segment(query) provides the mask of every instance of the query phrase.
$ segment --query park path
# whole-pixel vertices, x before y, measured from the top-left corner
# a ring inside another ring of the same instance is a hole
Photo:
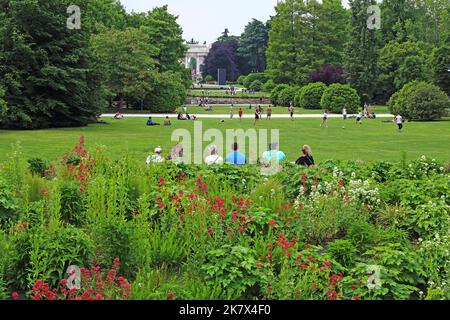
[[[177,118],[177,114],[124,114],[124,118],[146,118],[150,117],[157,118],[164,118],[167,116],[172,119]],[[229,119],[230,115],[228,114],[196,114],[197,119]],[[293,118],[302,119],[320,119],[324,116],[321,114],[295,114]],[[289,119],[291,115],[287,114],[273,114],[271,119]],[[393,118],[395,115],[385,114],[379,114],[376,118]],[[242,117],[245,119],[254,119],[254,114],[247,114]],[[102,114],[102,117],[109,118],[113,118],[115,114]],[[336,118],[342,118],[342,115],[329,115],[329,119]],[[234,119],[239,119],[238,115],[235,114]],[[263,120],[266,116],[263,113]],[[350,114],[349,117],[353,117]],[[354,118],[357,115],[353,115]]]

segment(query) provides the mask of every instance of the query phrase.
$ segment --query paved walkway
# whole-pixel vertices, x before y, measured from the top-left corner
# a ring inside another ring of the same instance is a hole
[[[172,119],[177,118],[177,114],[124,114],[124,118],[147,118],[151,117],[156,118],[164,118],[167,116]],[[196,119],[229,119],[230,115],[228,114],[198,114]],[[293,118],[302,119],[320,119],[324,116],[321,114],[295,114]],[[287,114],[273,114],[272,117],[274,119],[289,119],[291,115]],[[395,115],[385,114],[379,114],[376,118],[393,118]],[[245,119],[254,119],[254,114],[247,114],[242,117]],[[336,118],[342,118],[342,115],[329,115],[329,119]],[[115,114],[103,114],[102,117],[113,118]],[[234,119],[239,119],[238,115],[235,114]],[[263,119],[265,119],[267,115],[263,114]],[[350,114],[349,117],[352,117]],[[352,116],[354,117],[357,115]]]

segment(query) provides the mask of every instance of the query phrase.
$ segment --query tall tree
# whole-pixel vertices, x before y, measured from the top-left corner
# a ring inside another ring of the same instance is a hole
[[[227,70],[227,81],[234,81],[238,78],[239,74],[239,70],[237,53],[238,41],[234,40],[230,40],[223,42],[218,41],[213,44],[210,51],[207,56],[204,63],[204,72],[203,76],[211,75],[215,79],[217,80],[217,71],[220,67]]]
[[[347,34],[348,28],[348,15],[340,0],[325,0],[321,1],[313,0],[288,0],[278,4],[276,8],[277,15],[272,18],[267,55],[268,73],[275,82],[294,83],[307,83],[311,71],[320,67],[325,64],[342,64],[345,50],[345,44],[348,38]]]
[[[350,0],[351,14],[351,36],[347,51],[347,57],[345,65],[346,77],[351,86],[356,89],[364,101],[369,101],[373,99],[375,95],[375,87],[378,71],[377,65],[378,61],[378,47],[379,47],[376,30],[368,28],[368,23],[369,15],[366,10],[372,5],[376,5],[376,1],[372,0]]]
[[[241,36],[238,50],[239,58],[245,61],[247,66],[246,70],[241,69],[242,73],[245,74],[252,72],[256,73],[264,71],[266,67],[266,53],[268,41],[268,25],[258,20],[254,19],[246,25],[244,32]]]
[[[90,64],[89,35],[89,28],[71,29],[67,27],[67,8],[75,2],[80,7],[82,12],[86,9],[86,3],[82,1],[60,0],[0,0],[0,86],[5,88],[4,98],[8,109],[5,116],[0,119],[0,127],[32,129],[38,128],[85,125],[97,116],[103,106],[100,93],[97,87],[98,75]]]
[[[447,94],[450,98],[450,41],[449,44],[434,49],[431,56],[431,62],[434,81],[437,85],[441,87]]]

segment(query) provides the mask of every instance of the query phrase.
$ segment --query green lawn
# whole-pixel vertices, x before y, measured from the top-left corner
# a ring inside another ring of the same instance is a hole
[[[407,123],[403,133],[397,132],[396,127],[390,123],[384,123],[380,120],[366,120],[362,126],[356,125],[354,120],[348,120],[343,130],[343,119],[331,119],[328,130],[320,128],[321,119],[298,119],[293,122],[287,119],[278,119],[270,121],[262,120],[258,128],[279,129],[281,148],[287,155],[289,161],[295,161],[298,155],[300,147],[304,144],[310,144],[318,161],[330,159],[371,161],[378,160],[400,161],[404,151],[409,159],[420,157],[424,154],[442,161],[450,160],[450,121],[430,122],[417,122]],[[8,131],[0,130],[0,160],[4,160],[13,143],[19,141],[27,158],[40,157],[54,161],[75,145],[82,134],[86,137],[87,146],[92,149],[97,146],[103,145],[107,147],[111,156],[117,159],[126,152],[137,159],[144,159],[155,146],[161,145],[166,153],[173,144],[170,139],[174,129],[185,128],[192,131],[194,122],[188,121],[175,121],[173,127],[145,127],[146,119],[127,119],[122,121],[104,120],[110,121],[110,125],[94,124],[84,128],[56,129],[32,131]],[[243,121],[235,120],[222,123],[218,120],[208,119],[203,121],[204,132],[210,128],[218,128],[223,131],[227,129],[247,129],[253,127],[253,121],[249,119]],[[161,123],[163,119],[155,119]],[[204,148],[208,147],[205,142]]]

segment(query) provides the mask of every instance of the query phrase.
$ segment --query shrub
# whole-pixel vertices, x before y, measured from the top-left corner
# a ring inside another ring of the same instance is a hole
[[[311,82],[321,82],[327,85],[330,85],[336,83],[345,84],[346,82],[344,75],[344,71],[341,66],[326,64],[319,69],[315,70],[310,73],[309,78]]]
[[[297,102],[296,101],[296,106],[307,109],[321,109],[321,100],[324,93],[327,87],[324,83],[319,82],[310,84],[300,89],[297,94],[296,98]]]
[[[151,112],[160,113],[168,112],[169,113],[173,112],[176,107],[182,105],[185,101],[187,94],[186,88],[180,80],[180,75],[167,72],[160,75],[159,76],[154,86],[156,88],[148,95],[147,95],[145,100],[146,106]]]
[[[249,89],[254,90],[256,92],[257,92],[261,91],[263,84],[261,81],[257,80],[256,80],[250,85]]]
[[[115,258],[119,258],[122,263],[121,270],[124,273],[128,276],[132,276],[135,271],[134,266],[134,259],[132,253],[132,231],[131,227],[122,217],[112,216],[103,219],[94,226],[93,233],[93,238],[97,245],[97,250],[96,263],[103,267],[107,267]]]
[[[214,82],[214,77],[211,75],[207,75],[204,80],[208,83],[209,82]]]
[[[85,221],[87,208],[86,205],[84,193],[80,191],[80,184],[76,182],[63,182],[61,185],[61,207],[60,212],[61,220],[65,222],[74,226],[79,227],[83,225]]]
[[[263,73],[251,73],[245,78],[244,82],[244,86],[249,89],[250,89],[251,84],[257,80],[261,82],[261,83],[265,83],[268,80],[266,75]]]
[[[410,120],[424,120],[428,121],[433,120],[437,120],[444,116],[447,108],[450,108],[450,99],[439,87],[425,82],[414,81],[406,85],[397,93],[393,95],[388,103],[389,111],[394,114],[400,114]]]
[[[278,104],[285,107],[289,106],[291,101],[294,102],[295,96],[298,90],[298,88],[296,87],[289,87],[284,89],[279,93],[278,98]]]
[[[240,75],[242,76],[239,76],[237,80],[237,84],[242,85],[244,85],[244,80],[245,82],[246,76],[244,75]]]
[[[328,252],[332,258],[343,266],[347,268],[352,267],[355,263],[356,256],[358,252],[351,240],[337,240],[328,244]]]
[[[275,82],[271,79],[270,79],[265,83],[263,85],[263,90],[267,92],[271,92],[276,86]]]
[[[66,228],[50,230],[43,230],[40,228],[23,230],[12,239],[11,244],[10,256],[7,267],[6,275],[9,282],[14,288],[25,290],[29,289],[38,279],[49,282],[51,286],[55,286],[64,276],[69,265],[88,266],[94,254],[94,245],[91,239],[83,231],[73,228]]]
[[[276,106],[276,105],[280,105],[279,102],[279,95],[284,89],[289,88],[289,85],[283,84],[279,84],[281,85],[277,85],[271,92],[271,100],[272,104]]]
[[[355,113],[359,109],[361,101],[356,90],[347,85],[337,84],[333,84],[325,90],[321,101],[321,105],[324,110],[335,113],[341,113],[342,109],[345,107],[348,113]]]
[[[48,170],[49,166],[49,165],[48,161],[38,158],[33,158],[28,160],[29,168],[30,172],[34,175],[41,176],[39,177],[43,177],[45,176],[45,172]]]
[[[0,227],[6,227],[9,221],[13,221],[13,222],[17,220],[17,201],[14,196],[12,191],[7,182],[0,177]]]

